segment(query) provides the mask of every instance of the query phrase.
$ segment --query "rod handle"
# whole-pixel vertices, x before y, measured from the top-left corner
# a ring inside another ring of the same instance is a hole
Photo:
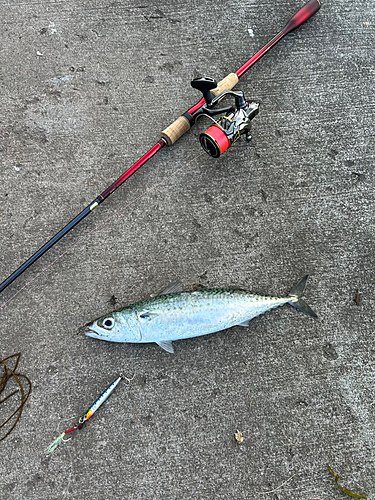
[[[292,17],[283,30],[284,34],[286,34],[301,26],[304,23],[317,12],[321,8],[321,4],[319,0],[311,0],[303,7]]]
[[[193,122],[193,120],[189,120],[185,115],[181,115],[168,127],[161,132],[161,138],[166,141],[167,145],[169,146],[173,145],[176,141],[190,129]],[[215,96],[226,90],[230,90],[236,85],[239,80],[238,76],[234,73],[231,73],[218,83],[217,87],[211,91]]]
[[[216,88],[211,91],[215,96],[219,95],[221,93],[226,90],[230,90],[238,83],[239,79],[236,73],[231,73],[224,78],[224,79],[219,82]]]
[[[161,132],[161,138],[165,140],[168,146],[172,146],[177,140],[189,130],[191,126],[189,120],[185,116],[181,115],[169,126]]]

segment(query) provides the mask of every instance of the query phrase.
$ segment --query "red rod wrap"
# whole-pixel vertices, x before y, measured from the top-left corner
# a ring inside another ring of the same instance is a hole
[[[154,146],[144,155],[131,167],[110,186],[98,197],[102,201],[108,197],[111,194],[128,178],[145,163],[161,149],[167,143],[162,139]]]

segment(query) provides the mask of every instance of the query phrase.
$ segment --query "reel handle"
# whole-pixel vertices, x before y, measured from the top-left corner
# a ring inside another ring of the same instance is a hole
[[[169,146],[173,145],[176,141],[190,129],[192,124],[193,124],[193,120],[189,120],[189,117],[185,116],[189,113],[185,113],[185,115],[182,115],[175,120],[170,126],[163,130],[161,137],[166,143]],[[217,96],[226,90],[230,90],[237,84],[239,80],[238,76],[234,73],[231,73],[218,83],[216,88],[209,91],[216,96]]]
[[[205,100],[207,104],[210,104],[214,96],[212,95],[211,90],[215,89],[217,87],[217,83],[213,78],[207,77],[198,77],[200,78],[196,78],[191,81],[191,86],[196,89],[202,92]]]

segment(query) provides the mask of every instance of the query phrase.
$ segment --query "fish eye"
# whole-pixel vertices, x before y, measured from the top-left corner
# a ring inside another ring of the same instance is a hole
[[[110,317],[103,320],[103,326],[104,328],[109,330],[113,328],[114,324],[114,322],[113,318],[110,318]]]

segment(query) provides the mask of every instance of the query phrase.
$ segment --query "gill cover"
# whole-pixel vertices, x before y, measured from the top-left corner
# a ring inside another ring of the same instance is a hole
[[[99,318],[90,324],[86,326],[85,333],[86,336],[98,339],[115,342],[126,342],[130,343],[135,342],[140,342],[141,338],[136,312],[130,308],[120,311],[116,311],[105,315]]]

